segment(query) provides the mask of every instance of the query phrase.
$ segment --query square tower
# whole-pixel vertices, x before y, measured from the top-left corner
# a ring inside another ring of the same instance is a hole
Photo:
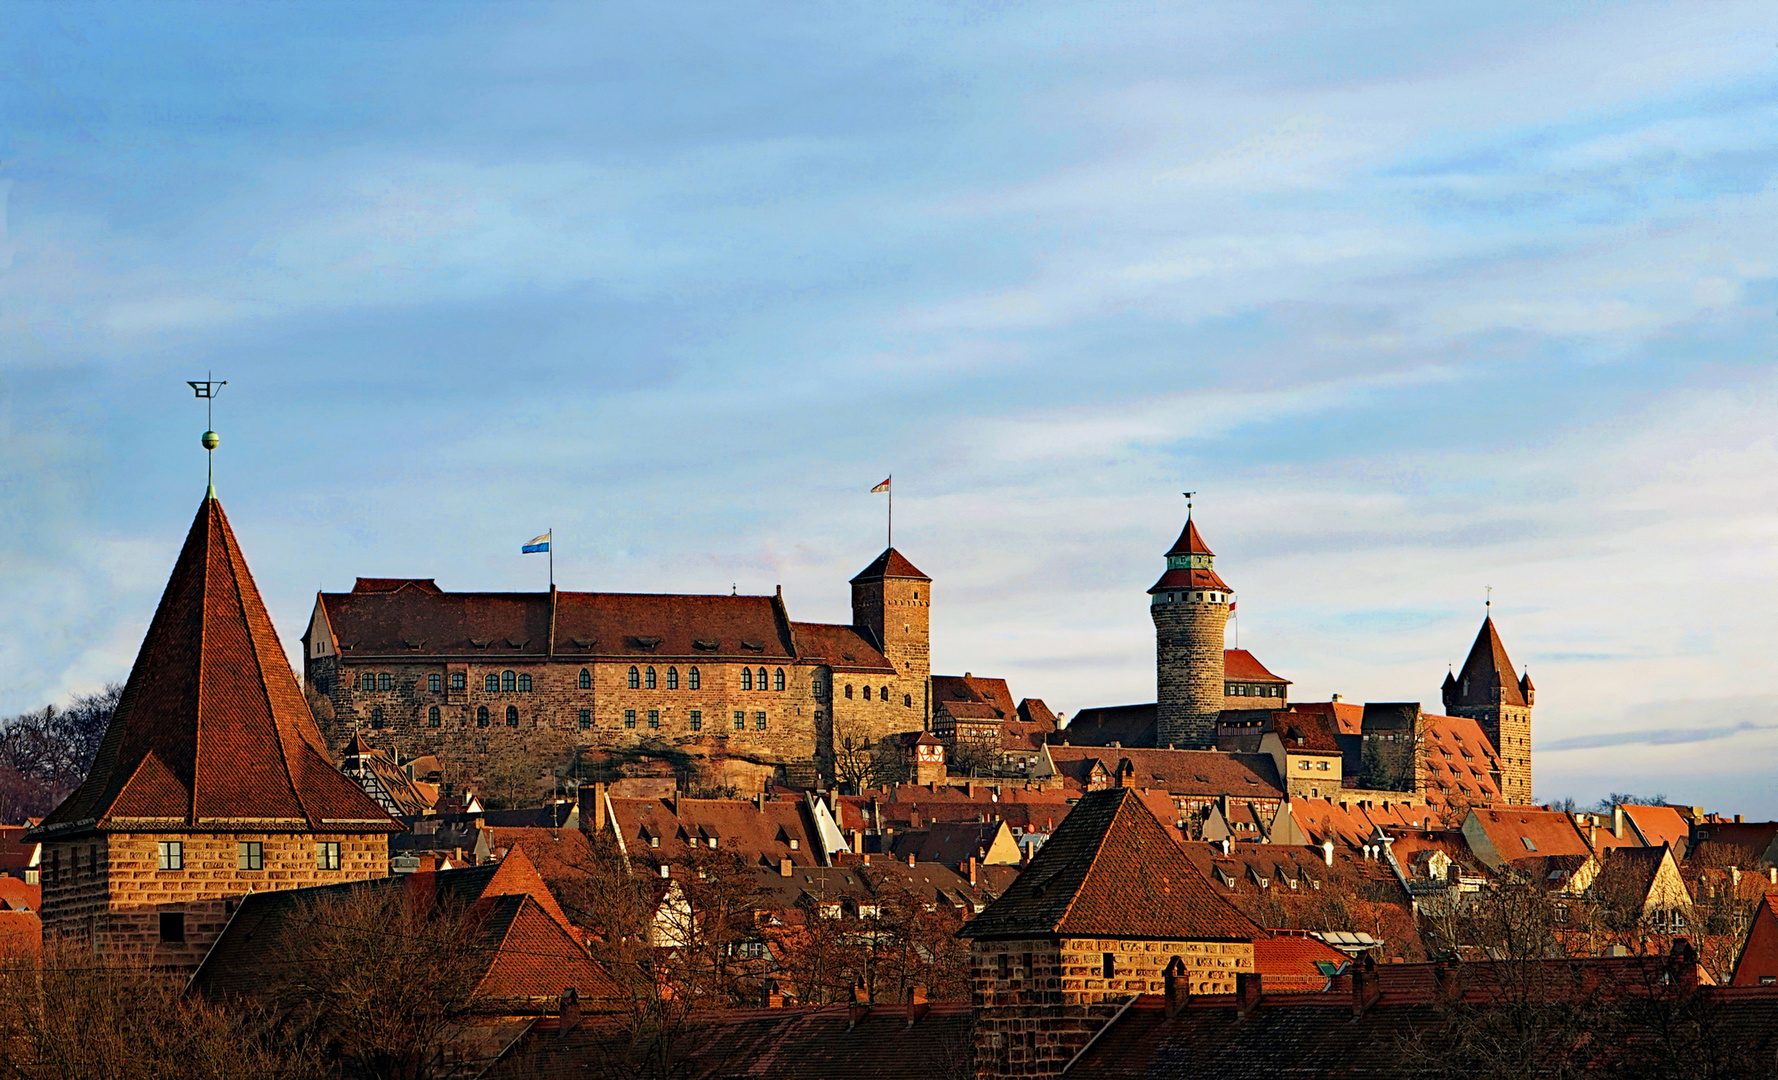
[[[403,829],[358,786],[334,768],[222,509],[212,493],[204,501],[182,549],[89,774],[79,788],[27,835],[43,844],[42,919],[46,940],[78,941],[103,958],[135,960],[172,971],[194,971],[245,893],[386,876],[389,834]]]
[[[930,722],[930,628],[931,580],[893,548],[889,548],[851,580],[853,623],[882,653],[896,669],[898,685],[917,702],[922,728]]]
[[[1531,717],[1535,691],[1528,674],[1515,679],[1513,667],[1490,616],[1484,622],[1461,671],[1448,674],[1442,690],[1444,708],[1448,715],[1475,719],[1493,745],[1501,763],[1500,790],[1508,805],[1529,805],[1532,800]]]

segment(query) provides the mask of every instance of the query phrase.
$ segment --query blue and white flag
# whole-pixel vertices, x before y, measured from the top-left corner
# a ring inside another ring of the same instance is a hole
[[[523,544],[521,548],[521,553],[547,553],[550,549],[551,532],[547,532]]]

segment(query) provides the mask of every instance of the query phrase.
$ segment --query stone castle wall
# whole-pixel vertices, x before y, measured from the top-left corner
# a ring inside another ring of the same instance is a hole
[[[439,755],[449,780],[457,786],[513,764],[544,769],[567,764],[579,750],[622,752],[642,747],[677,749],[699,759],[739,758],[831,774],[834,732],[874,741],[895,733],[921,729],[927,678],[833,671],[826,666],[747,662],[753,687],[741,688],[742,662],[691,658],[489,658],[486,662],[460,663],[437,658],[340,659],[334,656],[309,657],[305,674],[311,685],[323,688],[334,715],[320,724],[336,755],[355,734],[403,759],[423,754]],[[509,672],[530,676],[531,691],[485,691],[485,676]],[[360,677],[390,675],[390,689],[361,689]],[[450,691],[452,673],[465,675],[465,690]],[[629,687],[630,667],[637,668],[639,687]],[[431,691],[429,676],[439,676],[441,690]],[[758,671],[766,670],[766,689],[759,689]],[[517,710],[517,725],[508,723],[508,709]],[[690,688],[693,669],[698,673],[699,689]],[[648,669],[654,669],[654,689],[647,686]],[[489,712],[485,727],[478,716],[483,707]],[[785,689],[775,689],[781,671]],[[592,685],[581,686],[582,670]]]
[[[180,971],[194,971],[231,917],[237,899],[248,892],[298,888],[388,876],[388,840],[386,835],[258,833],[218,834],[176,833],[112,833],[44,843],[41,910],[46,944],[56,941],[87,947],[107,960],[132,961]],[[184,942],[161,941],[161,914],[182,913]],[[159,870],[159,846],[162,841],[180,842],[182,869]],[[318,867],[317,844],[324,841],[340,843],[340,869],[324,870]],[[240,870],[240,842],[261,843],[262,870]]]
[[[1164,968],[1177,956],[1185,964],[1192,994],[1234,993],[1236,974],[1254,971],[1253,946],[1248,942],[1207,942],[1064,938],[974,942],[971,957],[972,998],[976,1011],[976,1075],[980,1077],[1057,1076],[1088,1041],[1132,994],[1164,992]],[[1112,977],[1105,977],[1104,957],[1112,955]]]
[[[1200,602],[1196,603],[1156,603],[1150,607],[1156,630],[1157,656],[1157,745],[1207,750],[1216,746],[1217,720],[1225,701],[1225,668],[1224,643],[1228,611],[1227,604]]]
[[[1453,709],[1454,714],[1474,718],[1493,745],[1500,759],[1501,771],[1499,782],[1503,798],[1508,805],[1528,805],[1532,804],[1531,708],[1500,705],[1481,709]]]

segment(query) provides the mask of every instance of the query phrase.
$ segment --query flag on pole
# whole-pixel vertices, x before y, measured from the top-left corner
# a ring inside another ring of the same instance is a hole
[[[546,532],[523,544],[521,548],[521,553],[548,553],[550,549],[551,532]]]
[[[887,478],[871,489],[871,493],[885,492],[891,490],[891,479]]]

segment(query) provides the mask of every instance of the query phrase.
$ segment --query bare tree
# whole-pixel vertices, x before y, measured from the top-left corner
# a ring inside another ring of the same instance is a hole
[[[102,963],[87,950],[51,946],[40,959],[0,962],[0,1077],[9,1080],[188,1080],[258,1077],[268,1080],[309,1080],[324,1074],[313,1044],[275,1032],[263,1012],[244,1004],[226,1009],[179,997],[180,984],[163,973],[141,966]]]
[[[76,696],[67,708],[58,710],[51,706],[0,721],[0,821],[19,821],[25,817],[45,814],[77,787],[90,767],[123,691],[122,685],[113,683],[94,694]]]

